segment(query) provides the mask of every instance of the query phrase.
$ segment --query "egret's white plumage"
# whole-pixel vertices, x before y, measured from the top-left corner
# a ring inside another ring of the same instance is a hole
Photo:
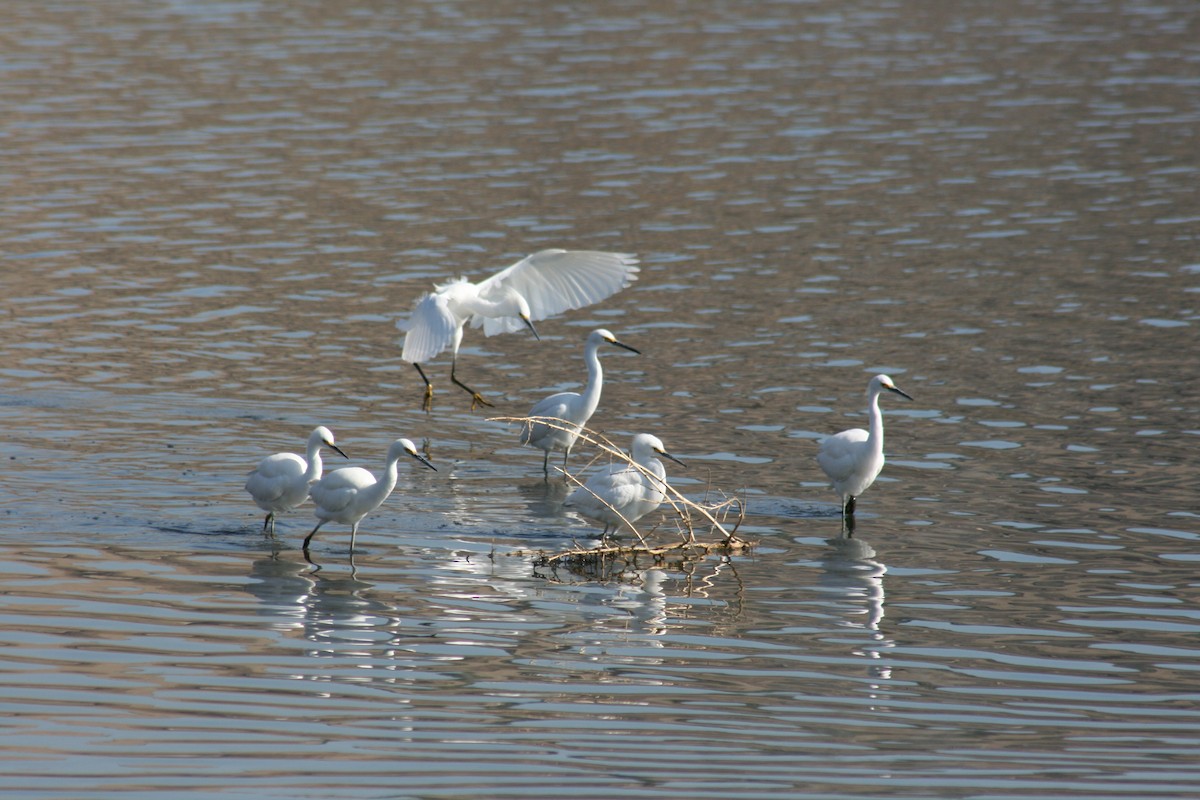
[[[324,426],[317,426],[311,433],[308,439],[306,454],[304,458],[292,453],[283,452],[264,457],[256,468],[248,474],[245,489],[260,508],[268,512],[264,521],[263,531],[273,535],[276,515],[286,512],[303,503],[309,495],[310,485],[321,478],[323,466],[320,451],[325,445],[346,458],[345,454],[336,446],[332,432]]]
[[[604,535],[611,529],[620,528],[625,522],[632,523],[657,509],[666,497],[666,470],[657,456],[662,456],[683,465],[681,461],[667,452],[661,440],[653,435],[643,433],[634,436],[631,449],[631,457],[634,462],[649,471],[651,476],[626,463],[609,465],[605,470],[593,476],[582,486],[575,489],[566,499],[566,505],[572,507],[582,515],[605,525]]]
[[[358,524],[367,514],[382,504],[392,492],[398,479],[398,462],[402,456],[407,455],[436,471],[435,467],[423,456],[417,452],[415,445],[409,439],[399,438],[391,444],[387,453],[383,479],[379,480],[368,470],[357,467],[350,467],[333,470],[311,486],[310,493],[316,507],[315,514],[319,522],[304,540],[303,549],[307,557],[311,539],[326,522],[332,521],[352,525],[352,531],[350,549],[353,553]]]
[[[912,400],[911,396],[896,387],[890,376],[880,374],[871,378],[867,390],[869,401],[869,430],[854,428],[832,435],[822,441],[817,458],[818,463],[830,480],[832,487],[841,497],[843,519],[853,514],[857,497],[874,482],[885,463],[883,448],[884,433],[882,415],[879,405],[879,395],[886,390]]]
[[[597,409],[602,392],[603,374],[598,353],[600,347],[605,344],[611,344],[634,353],[641,353],[636,349],[619,341],[606,329],[598,329],[591,332],[586,341],[584,358],[587,365],[588,377],[583,393],[564,391],[546,397],[533,406],[528,416],[532,418],[549,418],[557,421],[563,427],[554,427],[541,420],[523,423],[520,442],[545,450],[544,471],[548,474],[548,459],[551,451],[560,450],[564,452],[563,462],[564,466],[583,425],[587,423]]]
[[[596,303],[626,287],[638,277],[637,258],[628,254],[592,251],[571,251],[552,249],[530,255],[484,280],[474,283],[461,278],[441,284],[418,300],[408,318],[397,322],[397,327],[405,333],[401,358],[414,364],[426,384],[425,407],[430,407],[432,387],[420,365],[449,348],[452,352],[451,381],[473,395],[472,409],[478,404],[491,405],[476,392],[455,378],[456,360],[466,322],[490,336],[527,327],[537,336],[532,323],[563,312]]]

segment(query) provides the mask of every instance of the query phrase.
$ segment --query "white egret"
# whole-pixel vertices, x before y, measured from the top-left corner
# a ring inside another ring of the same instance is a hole
[[[889,376],[881,374],[871,378],[867,390],[869,401],[869,431],[858,428],[841,431],[822,440],[817,458],[818,463],[830,480],[832,487],[841,497],[843,521],[854,514],[857,497],[873,483],[884,466],[883,440],[884,434],[882,415],[879,405],[879,396],[885,390],[898,394],[910,400],[914,399],[898,388]]]
[[[553,419],[561,423],[562,427],[553,427],[541,421],[523,423],[520,442],[545,450],[544,471],[548,476],[548,460],[551,450],[562,450],[564,454],[563,462],[564,468],[571,449],[577,440],[582,426],[586,424],[597,409],[602,392],[603,374],[598,354],[599,348],[605,344],[611,344],[640,355],[640,351],[617,340],[612,333],[604,329],[598,329],[591,332],[586,341],[584,357],[587,365],[588,377],[584,391],[580,393],[565,391],[548,396],[533,406],[528,416]]]
[[[650,472],[652,477],[631,465],[623,463],[609,465],[607,469],[593,476],[582,486],[575,489],[566,499],[566,505],[575,508],[581,515],[605,525],[603,536],[627,523],[632,523],[657,509],[666,497],[666,470],[657,456],[663,456],[683,466],[683,462],[667,452],[661,439],[645,433],[634,435],[631,448],[631,459]]]
[[[311,433],[307,442],[306,459],[292,453],[282,452],[264,457],[256,468],[248,474],[245,489],[260,508],[268,512],[264,521],[263,531],[273,536],[276,515],[286,512],[303,503],[308,498],[310,485],[321,478],[323,465],[320,453],[322,447],[326,445],[345,458],[345,454],[335,443],[333,433],[325,426],[317,426]]]
[[[334,521],[352,526],[350,549],[353,554],[358,524],[365,516],[383,503],[392,492],[398,479],[398,462],[402,456],[408,455],[436,472],[435,467],[423,456],[417,452],[415,445],[409,439],[399,438],[391,444],[387,453],[383,480],[379,480],[368,470],[357,467],[347,467],[332,471],[311,487],[310,494],[316,506],[315,514],[319,522],[303,541],[303,550],[307,558],[311,541],[319,529],[327,522]]]
[[[619,253],[551,249],[538,252],[477,283],[460,278],[435,286],[435,290],[419,299],[409,317],[396,323],[398,329],[406,331],[401,357],[414,365],[425,384],[424,409],[429,410],[432,402],[432,385],[420,365],[448,348],[452,350],[451,381],[472,395],[472,411],[479,405],[492,406],[477,391],[458,380],[455,373],[457,355],[462,339],[464,326],[469,320],[473,328],[482,327],[488,336],[527,328],[537,337],[533,322],[570,310],[590,305],[608,297],[636,280],[639,269],[636,256]]]

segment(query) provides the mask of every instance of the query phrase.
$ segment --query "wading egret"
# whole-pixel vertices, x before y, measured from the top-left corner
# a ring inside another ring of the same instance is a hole
[[[482,327],[487,336],[528,328],[537,337],[533,322],[570,310],[594,304],[628,286],[638,276],[637,258],[629,254],[589,251],[569,251],[553,249],[537,252],[476,284],[460,278],[435,286],[435,290],[419,299],[409,317],[396,323],[398,328],[406,332],[403,343],[402,358],[414,365],[425,384],[424,409],[428,411],[432,403],[432,385],[420,365],[448,348],[452,350],[451,381],[472,396],[472,411],[478,404],[492,406],[475,390],[458,380],[455,373],[457,354],[462,340],[464,325],[469,321],[474,328]]]
[[[657,456],[665,457],[683,466],[683,462],[668,453],[660,439],[651,434],[636,434],[632,440],[631,457],[634,462],[648,470],[655,477],[651,477],[631,465],[623,463],[609,465],[607,469],[591,477],[584,486],[578,487],[567,497],[565,504],[577,510],[581,515],[605,525],[602,536],[607,535],[610,529],[616,530],[626,523],[632,523],[657,509],[666,497],[666,470]]]
[[[305,459],[292,453],[277,453],[263,458],[255,469],[249,473],[245,489],[260,508],[267,512],[262,531],[274,535],[275,516],[300,506],[309,495],[310,485],[321,478],[323,466],[320,453],[322,446],[327,446],[345,458],[345,453],[335,445],[333,433],[325,426],[317,426],[309,435]]]
[[[822,440],[817,458],[818,463],[830,480],[832,487],[841,498],[843,520],[854,514],[857,497],[873,483],[884,466],[883,440],[884,434],[882,415],[879,405],[879,396],[885,390],[898,394],[910,400],[914,399],[894,385],[891,377],[881,374],[871,378],[867,390],[869,401],[869,431],[857,428],[843,431]]]
[[[552,427],[544,422],[529,422],[522,424],[521,443],[545,450],[544,471],[548,476],[548,460],[551,450],[562,450],[564,454],[563,462],[564,468],[571,449],[578,438],[581,427],[586,424],[597,409],[602,392],[603,374],[598,353],[599,348],[607,343],[640,355],[640,351],[617,340],[612,333],[604,329],[597,329],[590,333],[586,341],[584,357],[587,365],[588,377],[584,392],[580,393],[564,391],[548,396],[533,406],[528,416],[535,417],[553,418],[569,430]]]
[[[436,471],[435,467],[417,451],[414,444],[409,439],[399,438],[391,444],[387,453],[383,480],[379,480],[368,470],[357,467],[347,467],[332,471],[311,487],[310,494],[315,504],[315,515],[320,521],[303,541],[303,550],[307,559],[311,539],[324,524],[331,521],[347,524],[352,526],[350,550],[353,554],[358,524],[365,516],[383,503],[392,492],[398,479],[398,462],[402,456],[407,455]]]

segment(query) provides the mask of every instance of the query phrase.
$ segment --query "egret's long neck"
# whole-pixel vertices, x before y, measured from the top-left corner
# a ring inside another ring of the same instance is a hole
[[[660,482],[665,484],[666,478],[666,470],[662,461],[656,458],[651,458],[645,465],[648,469],[656,475]]]
[[[879,392],[874,392],[870,395],[869,408],[869,421],[868,440],[873,451],[882,454],[884,434],[882,415],[879,403]]]
[[[373,507],[382,504],[393,491],[398,479],[398,465],[399,455],[389,457],[382,478],[360,494],[368,497]]]
[[[323,463],[321,457],[321,442],[308,445],[307,454],[307,464],[304,476],[305,480],[310,483],[321,478],[323,469]]]
[[[603,373],[598,354],[598,344],[589,343],[585,350],[585,360],[587,364],[588,375],[586,387],[581,395],[586,407],[586,416],[590,417],[595,411],[598,406],[601,396],[603,381]]]
[[[663,502],[666,497],[666,468],[660,460],[652,456],[639,463],[653,474],[653,478],[643,475],[641,477],[643,488],[643,498],[649,501]]]

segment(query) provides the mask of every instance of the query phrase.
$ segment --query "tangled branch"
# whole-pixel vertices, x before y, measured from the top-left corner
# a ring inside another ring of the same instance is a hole
[[[702,503],[691,500],[651,471],[636,462],[607,437],[588,428],[571,425],[556,417],[494,417],[490,421],[529,425],[539,423],[554,429],[578,434],[578,438],[601,452],[584,466],[584,470],[605,454],[637,470],[655,483],[661,483],[666,502],[670,504],[677,522],[676,530],[681,540],[667,544],[652,544],[649,537],[658,530],[658,525],[644,533],[609,504],[603,503],[618,516],[637,538],[637,544],[627,545],[602,540],[597,546],[585,547],[576,542],[572,549],[556,554],[536,553],[535,565],[545,567],[565,566],[575,571],[594,572],[598,566],[601,573],[607,574],[613,566],[630,567],[648,559],[658,567],[667,562],[694,560],[716,553],[728,555],[749,549],[750,544],[735,534],[745,518],[745,503],[739,498],[726,498],[716,503]],[[581,486],[594,496],[581,479],[561,468],[556,467],[573,486]],[[712,540],[698,539],[697,532],[702,528],[718,536]]]

